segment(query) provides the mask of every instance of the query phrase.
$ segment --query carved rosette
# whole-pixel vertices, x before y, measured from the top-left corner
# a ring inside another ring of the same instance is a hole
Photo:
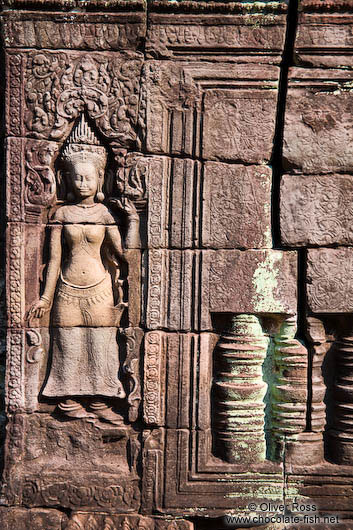
[[[254,463],[265,460],[266,448],[264,427],[265,417],[265,406],[264,399],[268,388],[262,377],[262,366],[266,356],[268,340],[264,335],[258,317],[244,314],[231,317],[229,328],[221,336],[215,350],[215,368],[213,384],[213,426],[216,455],[230,463]]]

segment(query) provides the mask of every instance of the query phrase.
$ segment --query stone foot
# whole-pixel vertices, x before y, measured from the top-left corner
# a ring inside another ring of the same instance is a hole
[[[94,414],[86,411],[80,403],[69,401],[71,402],[62,402],[57,406],[57,410],[60,414],[66,418],[71,419],[76,419],[95,418]]]
[[[102,421],[125,428],[124,424],[123,419],[118,413],[113,412],[112,408],[107,406],[105,403],[95,402],[90,405],[90,411],[97,417]]]

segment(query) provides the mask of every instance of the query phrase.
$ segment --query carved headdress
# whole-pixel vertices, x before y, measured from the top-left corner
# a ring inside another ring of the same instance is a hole
[[[77,162],[92,163],[98,171],[98,187],[96,199],[100,202],[104,200],[104,195],[102,192],[104,176],[104,171],[107,160],[107,152],[104,146],[101,145],[98,139],[86,120],[83,113],[80,120],[74,128],[65,142],[61,157],[63,161],[69,164],[73,164]],[[72,194],[70,191],[67,197],[69,200],[73,198]]]
[[[81,118],[77,125],[74,128],[66,141],[62,154],[62,159],[70,163],[75,161],[86,162],[93,162],[96,167],[100,169],[104,169],[107,158],[107,153],[105,147],[101,145],[93,130],[91,128],[87,122],[83,114],[82,114]]]

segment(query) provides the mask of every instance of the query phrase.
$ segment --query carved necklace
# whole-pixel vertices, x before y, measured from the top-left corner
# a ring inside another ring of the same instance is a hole
[[[95,203],[91,204],[87,204],[89,205],[83,204],[76,204],[72,205],[80,208],[88,209],[86,208],[91,208],[99,205],[97,204],[99,203]]]

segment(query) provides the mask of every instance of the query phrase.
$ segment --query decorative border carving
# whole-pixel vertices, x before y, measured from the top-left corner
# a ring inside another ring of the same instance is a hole
[[[7,348],[7,360],[6,391],[6,400],[7,408],[10,413],[23,409],[24,399],[23,368],[23,331],[20,329],[8,329]]]
[[[8,133],[17,136],[21,136],[22,132],[22,100],[23,102],[22,93],[23,81],[22,58],[21,54],[7,54],[7,78],[6,101],[6,108],[9,110],[6,112],[7,122],[7,127]]]
[[[6,141],[6,186],[7,194],[6,201],[7,217],[12,221],[23,221],[24,212],[23,211],[23,188],[22,183],[23,139],[9,138]]]
[[[7,294],[8,314],[8,321],[10,326],[18,328],[22,326],[22,320],[24,309],[23,276],[24,251],[23,238],[23,226],[20,224],[16,224],[10,223],[7,230],[8,260],[7,270],[8,276]]]
[[[146,334],[145,339],[144,374],[144,399],[143,404],[144,420],[147,425],[164,425],[164,403],[163,398],[165,382],[165,375],[164,358],[165,354],[164,350],[165,346],[164,336],[164,332],[157,331],[153,331]]]

